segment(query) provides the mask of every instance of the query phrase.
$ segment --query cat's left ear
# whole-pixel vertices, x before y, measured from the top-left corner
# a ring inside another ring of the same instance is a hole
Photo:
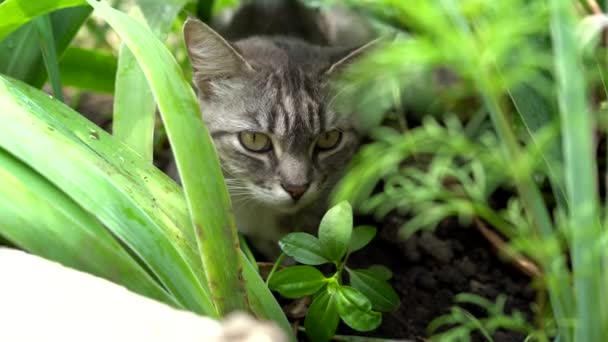
[[[186,20],[183,29],[184,37],[197,86],[221,78],[228,78],[241,75],[253,71],[251,66],[239,52],[237,47],[232,45],[219,34],[201,21],[191,17]]]
[[[330,54],[330,66],[323,71],[324,75],[329,76],[333,75],[342,70],[352,63],[372,50],[385,43],[389,40],[387,37],[382,37],[373,40],[358,47],[342,49],[334,52]]]

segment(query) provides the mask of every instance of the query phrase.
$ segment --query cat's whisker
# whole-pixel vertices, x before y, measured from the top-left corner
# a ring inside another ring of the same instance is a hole
[[[342,93],[351,88],[355,88],[357,86],[353,84],[349,84],[340,88],[340,90],[338,90],[328,103],[327,107],[330,108],[333,103]]]

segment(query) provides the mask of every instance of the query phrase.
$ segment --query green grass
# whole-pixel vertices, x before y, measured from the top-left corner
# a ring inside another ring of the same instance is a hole
[[[496,303],[464,295],[459,298],[485,308],[491,316],[482,320],[459,308],[435,321],[432,329],[445,322],[456,326],[449,336],[467,337],[475,329],[488,336],[498,327],[518,329],[539,340],[603,341],[608,338],[606,298],[606,199],[599,196],[606,170],[598,168],[595,136],[606,137],[599,122],[606,103],[606,50],[600,46],[601,21],[584,20],[593,8],[593,1],[460,0],[420,1],[415,5],[391,0],[343,1],[381,26],[400,32],[396,41],[355,64],[336,86],[343,90],[334,103],[360,115],[367,128],[378,124],[392,106],[394,125],[371,129],[372,142],[361,149],[333,198],[336,203],[347,198],[357,209],[382,217],[392,210],[413,215],[404,225],[404,235],[433,227],[446,217],[456,216],[466,223],[480,217],[511,240],[513,249],[529,256],[541,266],[544,275],[535,282],[550,298],[550,317],[536,320],[545,324],[533,327],[516,314],[504,313],[501,298]],[[119,283],[134,291],[177,307],[218,318],[233,310],[248,310],[263,318],[274,319],[293,339],[293,334],[283,312],[252,264],[240,249],[229,200],[215,150],[203,123],[195,94],[184,74],[188,72],[179,30],[187,9],[208,19],[237,1],[136,1],[136,6],[120,5],[123,12],[93,0],[0,1],[0,174],[6,184],[0,188],[0,236],[22,249]],[[108,134],[59,101],[62,85],[114,94],[113,135]],[[183,189],[152,165],[157,108],[172,148],[183,184]],[[84,49],[71,43],[83,26],[100,28],[94,38],[105,43]],[[491,206],[492,195],[499,187],[515,193],[503,209]],[[122,42],[120,48],[111,52],[97,46],[108,46],[108,24]],[[402,112],[415,108],[422,123],[414,128]],[[436,82],[438,68],[448,69],[453,81]],[[57,100],[37,90],[48,80]],[[324,238],[325,245],[341,252],[344,246],[332,245],[342,237]],[[87,20],[92,12],[98,23]],[[373,191],[380,182],[383,191]]]
[[[6,218],[0,226],[0,233],[12,243],[26,250],[117,282],[137,292],[178,307],[217,318],[235,310],[247,310],[262,318],[273,319],[291,336],[291,330],[281,309],[258,274],[240,250],[229,201],[215,150],[201,119],[199,104],[189,83],[175,59],[160,40],[166,37],[185,1],[174,1],[169,12],[159,12],[158,3],[142,1],[138,17],[146,26],[129,16],[102,3],[90,0],[86,15],[94,9],[94,15],[108,23],[125,44],[116,67],[105,51],[67,54],[78,57],[100,54],[102,63],[89,65],[90,72],[118,71],[115,93],[118,104],[115,136],[110,135],[65,105],[29,85],[0,74],[0,123],[9,130],[0,138],[1,172],[13,186],[3,188],[2,214]],[[75,5],[83,5],[84,1],[57,1],[37,2],[10,0],[0,3],[0,18],[12,18],[0,25],[0,33],[4,37],[37,16]],[[152,165],[152,141],[156,105],[159,111],[174,154],[183,184],[183,189]],[[61,64],[59,57],[67,46],[67,41],[60,51],[43,50],[44,58],[30,58],[31,63],[12,63],[15,72],[9,73],[38,87],[39,76],[30,77],[31,70],[49,70],[57,92],[57,76],[71,64]],[[25,55],[37,56],[34,46],[27,44],[13,49],[1,57],[3,61],[18,61]],[[59,37],[50,33],[55,27],[47,21],[38,27],[46,47],[55,46]],[[135,89],[140,100],[127,104]],[[32,29],[18,32],[23,37],[31,37]],[[82,24],[82,16],[73,18],[76,24],[76,28]],[[15,38],[11,36],[1,44],[13,44]]]
[[[421,126],[402,132],[384,127],[373,134],[377,141],[362,149],[349,173],[335,194],[335,201],[350,199],[362,210],[382,216],[394,209],[415,216],[404,225],[404,235],[423,229],[431,229],[447,216],[459,216],[465,223],[475,217],[484,219],[512,240],[514,248],[529,255],[542,267],[544,274],[539,283],[548,291],[557,332],[549,326],[541,326],[535,337],[551,338],[558,334],[561,341],[602,341],[607,338],[605,297],[606,253],[601,243],[606,237],[601,221],[606,215],[600,208],[598,185],[604,186],[604,176],[598,182],[596,153],[594,144],[597,111],[591,107],[591,89],[606,88],[595,74],[607,67],[603,49],[595,52],[602,57],[590,64],[584,53],[597,48],[578,36],[583,14],[576,1],[557,0],[546,3],[514,0],[500,1],[423,1],[415,6],[380,0],[375,0],[356,5],[363,11],[379,17],[399,30],[406,26],[411,32],[410,38],[400,40],[391,47],[376,53],[352,69],[346,82],[359,81],[362,89],[383,96],[395,91],[388,81],[399,83],[401,94],[407,94],[411,80],[419,79],[418,75],[432,75],[438,67],[447,68],[456,76],[451,84],[431,83],[425,94],[438,94],[460,112],[444,114],[438,121],[424,120]],[[493,192],[498,186],[516,190],[506,209],[495,209],[488,205]],[[457,104],[473,96],[480,104],[467,108]],[[381,181],[385,190],[372,195],[372,189]],[[367,108],[365,103],[354,101],[350,106]],[[597,27],[591,30],[597,35],[602,31]],[[360,90],[355,87],[346,98]],[[542,185],[546,178],[550,187]],[[555,205],[545,201],[550,197]]]

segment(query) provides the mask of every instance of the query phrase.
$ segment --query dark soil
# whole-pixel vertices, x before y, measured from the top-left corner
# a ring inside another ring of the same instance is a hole
[[[405,240],[399,237],[398,231],[405,219],[391,214],[378,226],[379,233],[375,240],[366,248],[352,255],[349,260],[350,267],[364,267],[379,263],[390,268],[394,274],[391,283],[400,296],[402,304],[396,312],[384,315],[382,326],[371,335],[388,338],[410,339],[416,341],[423,341],[427,335],[426,328],[433,319],[448,312],[454,304],[453,297],[464,292],[476,294],[493,301],[500,293],[507,296],[506,311],[518,310],[531,319],[530,306],[535,297],[535,291],[530,285],[530,279],[508,264],[499,259],[486,239],[474,227],[462,227],[454,220],[445,221],[433,232],[422,232]],[[523,341],[525,337],[520,333],[509,331],[498,331],[493,335],[494,341]],[[474,307],[466,306],[469,311],[478,317],[484,317],[484,312]],[[473,336],[473,340],[485,340],[479,336]]]

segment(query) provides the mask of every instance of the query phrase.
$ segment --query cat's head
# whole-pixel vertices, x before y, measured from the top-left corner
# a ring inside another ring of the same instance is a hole
[[[282,212],[292,212],[323,198],[338,181],[356,149],[359,142],[354,116],[336,111],[332,106],[333,95],[329,89],[329,81],[336,71],[349,62],[364,49],[341,49],[317,47],[290,38],[252,38],[233,43],[228,42],[206,25],[195,19],[189,19],[184,26],[184,33],[204,121],[214,141],[234,204],[252,201],[266,205]]]

